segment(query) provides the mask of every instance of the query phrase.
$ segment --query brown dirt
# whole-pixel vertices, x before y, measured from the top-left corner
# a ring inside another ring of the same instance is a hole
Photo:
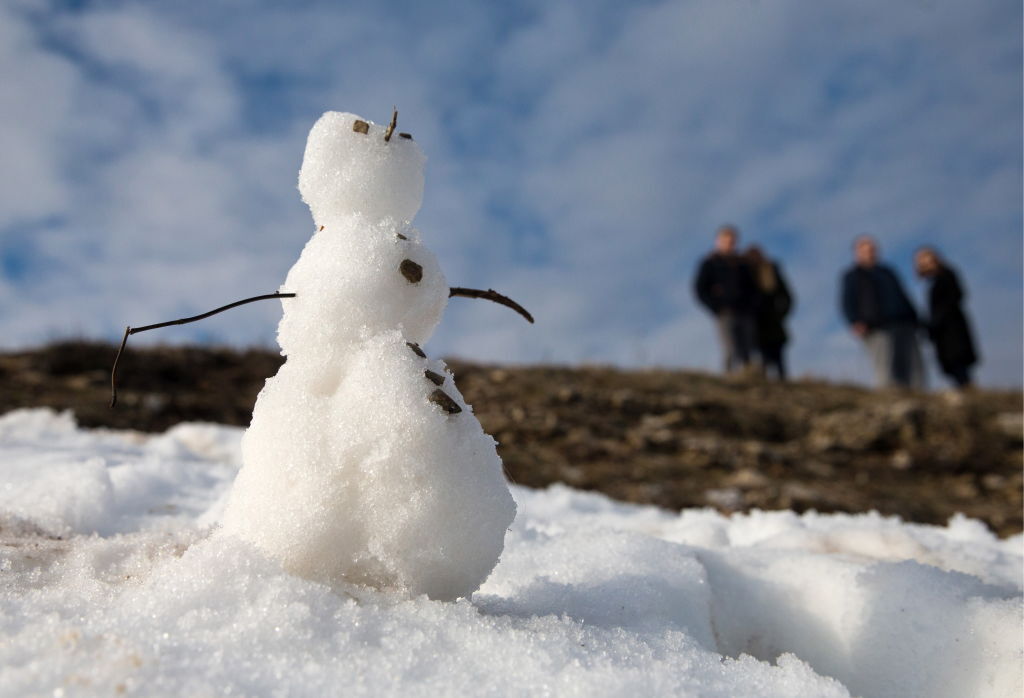
[[[735,381],[700,373],[661,370],[629,371],[603,367],[489,366],[451,360],[457,383],[485,428],[496,439],[509,476],[520,484],[538,487],[561,481],[577,488],[601,491],[618,499],[672,508],[711,506],[727,512],[754,508],[860,512],[874,509],[912,521],[942,524],[957,511],[984,521],[1002,536],[1022,530],[1022,394],[1018,391],[976,391],[960,395],[883,392],[808,380],[782,384],[755,379]],[[64,342],[31,351],[0,354],[0,413],[27,405],[72,409],[81,425],[160,431],[184,419],[247,425],[255,397],[266,378],[275,372],[283,359],[270,351],[187,347],[130,348],[119,368],[119,408],[109,409],[109,371],[116,347],[100,343]]]

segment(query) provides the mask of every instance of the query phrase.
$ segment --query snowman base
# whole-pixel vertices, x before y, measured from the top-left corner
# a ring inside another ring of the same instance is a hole
[[[485,434],[463,399],[442,361],[421,358],[409,349],[401,332],[392,332],[371,339],[335,373],[310,384],[308,368],[290,358],[259,394],[252,423],[242,440],[244,466],[237,478],[223,522],[223,531],[249,541],[279,561],[289,572],[322,582],[342,581],[448,600],[469,595],[486,579],[501,553],[505,532],[516,514],[493,439]],[[288,412],[298,389],[303,392],[304,413]],[[443,378],[442,388],[426,377],[427,371]],[[451,405],[438,404],[439,391]]]

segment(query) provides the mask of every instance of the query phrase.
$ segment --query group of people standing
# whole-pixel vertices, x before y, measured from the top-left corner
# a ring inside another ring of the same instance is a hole
[[[714,250],[701,262],[695,283],[695,291],[699,301],[714,315],[724,355],[726,373],[746,373],[758,366],[764,374],[773,369],[780,380],[788,377],[783,350],[789,338],[783,321],[793,308],[794,298],[778,264],[767,258],[759,247],[752,246],[742,253],[738,249],[739,233],[736,227],[728,225],[719,228],[716,234]]]
[[[853,332],[861,339],[872,359],[876,382],[881,387],[901,387],[919,389],[924,388],[924,368],[918,341],[919,329],[925,329],[934,346],[941,370],[960,389],[971,385],[971,370],[978,360],[978,352],[962,305],[964,293],[957,274],[932,247],[922,247],[915,252],[914,263],[916,273],[930,284],[928,299],[929,316],[924,320],[919,317],[894,270],[880,261],[878,242],[871,236],[861,235],[854,242],[854,264],[843,274],[841,290],[841,309]]]
[[[919,331],[924,328],[935,347],[941,369],[960,388],[971,384],[971,369],[979,359],[962,304],[964,294],[957,275],[932,247],[920,247],[914,258],[916,273],[930,283],[928,319],[921,320],[894,270],[879,260],[879,245],[873,237],[864,235],[854,241],[854,264],[842,275],[840,301],[843,315],[872,358],[877,386],[920,389],[924,387],[924,368],[918,340]],[[738,249],[739,233],[735,226],[725,225],[717,230],[713,251],[701,261],[693,288],[699,301],[715,318],[727,373],[774,372],[781,380],[788,376],[783,351],[789,337],[784,322],[795,301],[779,265],[765,256],[761,249],[753,245],[743,252]]]

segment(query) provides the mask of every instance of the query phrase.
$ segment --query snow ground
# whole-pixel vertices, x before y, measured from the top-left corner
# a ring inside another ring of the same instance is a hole
[[[979,522],[957,517],[945,527],[915,525],[876,515],[827,515],[762,512],[726,517],[709,510],[668,511],[622,504],[559,486],[543,491],[512,488],[519,507],[501,562],[472,599],[446,604],[355,587],[331,588],[288,575],[249,546],[211,533],[239,464],[239,428],[184,423],[159,436],[77,428],[71,415],[22,409],[0,419],[0,696],[145,695],[304,695],[815,696],[1021,696],[1024,538],[998,540]]]

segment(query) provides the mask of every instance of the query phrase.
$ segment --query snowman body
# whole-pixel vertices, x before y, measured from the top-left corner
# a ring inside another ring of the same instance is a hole
[[[261,391],[242,443],[243,462],[222,520],[222,531],[250,541],[295,574],[326,583],[351,582],[449,600],[471,594],[496,565],[515,509],[493,441],[482,429],[442,361],[428,359],[418,347],[433,333],[447,302],[449,288],[433,254],[421,244],[419,232],[410,224],[422,198],[424,157],[413,140],[397,136],[385,141],[385,129],[347,113],[327,112],[310,131],[298,186],[315,219],[316,231],[289,273],[283,288],[297,295],[286,300],[277,338],[287,361]]]

